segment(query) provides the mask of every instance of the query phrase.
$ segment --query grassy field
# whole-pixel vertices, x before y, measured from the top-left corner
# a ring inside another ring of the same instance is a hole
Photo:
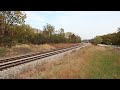
[[[120,80],[120,50],[116,50],[111,48],[105,48],[105,50],[99,50],[99,53],[97,49],[91,54],[93,54],[91,58],[91,61],[88,63],[91,64],[87,67],[89,72],[88,78],[97,79],[115,79],[119,78]]]
[[[71,54],[65,54],[64,57],[58,60],[46,62],[42,62],[40,65],[36,65],[36,67],[32,68],[28,67],[25,69],[20,73],[13,78],[18,78],[23,79],[27,78],[44,79],[120,79],[120,50],[115,49],[106,47],[104,47],[94,46],[92,45],[85,48],[81,49],[80,50],[75,52],[71,52]]]

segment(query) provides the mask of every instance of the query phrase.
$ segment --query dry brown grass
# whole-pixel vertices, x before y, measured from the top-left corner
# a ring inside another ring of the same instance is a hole
[[[60,44],[48,44],[34,45],[31,44],[27,45],[29,44],[24,44],[13,46],[13,47],[9,49],[10,48],[5,48],[5,52],[3,53],[2,54],[1,56],[0,54],[0,58],[9,57],[15,56],[18,55],[31,54],[29,53],[42,52],[49,51],[49,50],[61,48],[68,47],[74,44],[66,44],[62,43]]]
[[[20,45],[17,45],[12,47],[10,50],[8,47],[4,56],[6,57],[6,56],[10,57],[9,56],[21,55],[26,54],[37,52],[39,52],[48,51],[52,49],[56,49],[54,47],[48,44],[38,45],[31,45],[24,44]]]
[[[89,48],[92,46],[88,47],[87,47],[76,52],[71,52],[71,53],[69,56],[68,54],[64,55],[65,56],[61,59],[53,61],[46,62],[42,62],[42,63],[38,65],[37,64],[35,68],[28,67],[21,72],[20,74],[16,75],[16,78],[34,78],[49,79],[65,79],[80,78],[84,78],[84,77],[87,73],[85,71],[85,67],[89,59],[88,60],[89,56],[89,55],[87,51],[89,49],[89,53],[91,50]]]
[[[14,46],[13,47],[9,49],[8,47],[6,50],[6,54],[5,52],[4,57],[9,57],[18,55],[31,54],[29,53],[39,52],[48,51],[52,49],[54,49],[54,47],[48,44],[39,45],[35,45],[29,44],[31,45],[23,44],[22,45],[18,45]]]
[[[50,44],[50,45],[55,47],[56,48],[62,48],[72,46],[77,44],[70,44],[64,43],[60,43],[58,44]]]

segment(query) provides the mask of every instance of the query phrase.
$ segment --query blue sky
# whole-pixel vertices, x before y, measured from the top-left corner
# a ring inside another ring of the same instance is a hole
[[[64,31],[67,32],[74,32],[76,34],[80,35],[82,39],[89,39],[93,38],[97,35],[101,35],[111,33],[116,32],[118,27],[120,27],[120,11],[25,11],[26,15],[27,13],[26,24],[27,24],[31,25],[33,28],[37,28],[42,30],[43,29],[43,25],[47,25],[45,24],[48,23],[56,27],[54,28],[57,30],[59,30],[60,28],[64,28]]]

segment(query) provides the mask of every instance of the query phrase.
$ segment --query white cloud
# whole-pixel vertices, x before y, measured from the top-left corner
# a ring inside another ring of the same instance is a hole
[[[120,15],[120,12],[105,12],[101,11],[103,12],[98,11],[96,12],[97,11],[88,12],[82,11],[84,12],[78,11],[80,12],[71,11],[73,12],[61,12],[65,14],[64,15],[58,16],[55,18],[56,19],[50,22],[55,25],[57,29],[61,28],[61,27],[65,29],[66,32],[70,31],[71,32],[75,32],[75,33],[80,35],[83,39],[87,38],[88,39],[95,37],[96,35],[100,35],[114,32],[119,25],[120,21],[119,22],[120,17],[117,15]]]
[[[73,11],[37,11],[33,12],[35,11],[30,12],[32,11],[27,11],[26,13],[28,18],[26,19],[27,23],[29,22],[30,25],[35,27],[37,28],[41,27],[42,29],[42,27],[45,23],[49,23],[53,25],[54,25],[57,30],[61,28],[64,28],[65,30],[65,32],[73,32],[80,35],[83,39],[92,38],[97,35],[100,35],[114,32],[119,25],[120,27],[120,21],[119,21],[120,19],[119,14],[120,16],[120,12],[115,12],[111,11],[107,12],[103,11],[75,11],[77,12]]]
[[[44,17],[39,15],[38,12],[36,12],[32,11],[34,12],[28,11],[24,13],[28,14],[27,15],[27,16],[26,20],[37,21],[43,22],[47,19]]]
[[[31,25],[33,28],[42,29],[42,28],[44,24],[45,22],[46,24],[47,19],[44,15],[40,14],[43,12],[35,11],[25,11],[25,12],[27,15],[27,17],[25,21],[27,21],[24,23]]]

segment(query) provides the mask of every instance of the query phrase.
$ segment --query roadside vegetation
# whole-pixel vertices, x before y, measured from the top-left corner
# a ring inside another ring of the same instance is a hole
[[[100,44],[113,45],[118,45],[119,47],[120,43],[120,29],[119,27],[116,33],[113,33],[99,36],[97,36],[89,41],[91,41],[91,43],[96,44]]]
[[[25,69],[23,69],[23,71],[17,75],[10,78],[18,78],[23,79],[27,78],[44,79],[120,79],[120,65],[119,67],[120,61],[120,50],[115,49],[108,47],[104,47],[96,46],[90,45],[92,46],[89,46],[79,50],[80,51],[71,52],[71,54],[65,54],[64,57],[57,60],[54,60],[46,62],[42,62],[41,64],[37,65],[33,68],[34,67],[28,67]]]

